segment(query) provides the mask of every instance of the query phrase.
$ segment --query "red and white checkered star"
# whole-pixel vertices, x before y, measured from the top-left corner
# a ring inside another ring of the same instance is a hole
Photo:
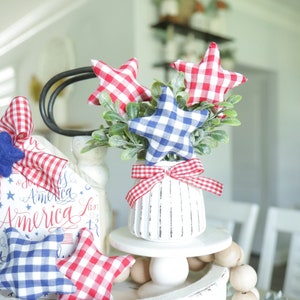
[[[188,106],[204,101],[207,101],[213,104],[216,104],[224,101],[225,95],[229,89],[233,88],[243,83],[247,80],[246,77],[239,73],[230,71],[223,69],[220,63],[220,53],[216,43],[212,42],[209,46],[204,56],[199,64],[196,64],[179,60],[175,62],[171,63],[171,67],[185,74],[186,88],[190,95],[188,102]]]
[[[74,253],[69,257],[58,260],[57,264],[60,271],[73,282],[77,289],[76,293],[65,295],[60,295],[59,300],[88,300],[92,299],[111,300],[112,296],[111,292],[114,279],[126,269],[130,267],[134,264],[135,260],[132,255],[114,256],[108,257],[102,254],[95,245],[94,238],[92,232],[86,228],[81,228],[79,239]]]
[[[132,58],[129,60],[118,69],[110,67],[102,61],[98,60],[92,60],[93,70],[96,75],[100,80],[99,87],[88,97],[88,102],[92,104],[99,105],[98,97],[102,91],[107,91],[110,95],[110,97],[114,103],[117,99],[120,103],[120,113],[125,113],[126,105],[130,102],[137,102],[143,100],[149,100],[151,96],[151,92],[147,89],[138,83],[136,79],[137,75],[138,67],[138,62],[136,58]]]

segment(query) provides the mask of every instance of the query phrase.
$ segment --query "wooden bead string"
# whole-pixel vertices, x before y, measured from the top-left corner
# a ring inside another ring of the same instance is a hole
[[[230,268],[230,274],[229,281],[231,285],[235,292],[232,297],[232,300],[259,300],[259,294],[255,286],[257,282],[257,276],[256,272],[253,267],[247,264],[243,264],[243,250],[237,243],[233,242],[228,248],[224,250],[214,254],[214,263],[226,267]]]
[[[259,294],[256,288],[257,278],[257,274],[253,267],[247,264],[243,264],[243,249],[236,243],[232,241],[232,244],[225,250],[212,254],[204,256],[187,258],[190,270],[196,272],[200,271],[209,263],[214,263],[221,266],[229,268],[230,272],[229,282],[234,290],[232,300],[259,300]],[[143,284],[151,280],[149,269],[150,259],[149,257],[136,257],[136,263],[131,267],[129,275],[133,281],[139,284]]]

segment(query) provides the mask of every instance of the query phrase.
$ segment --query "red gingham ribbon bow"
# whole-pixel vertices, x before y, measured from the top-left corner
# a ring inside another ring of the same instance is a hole
[[[222,194],[223,184],[211,179],[204,177],[199,177],[204,171],[203,165],[200,160],[196,158],[192,158],[192,159],[179,163],[172,167],[166,170],[162,167],[156,166],[134,165],[132,169],[132,173],[131,177],[137,179],[141,179],[141,181],[131,189],[129,191],[126,196],[126,199],[131,207],[133,207],[134,203],[140,198],[152,189],[155,184],[162,181],[165,175],[188,184],[206,191],[211,192],[219,196]]]
[[[25,97],[19,97],[14,98],[7,109],[4,115],[0,120],[0,132],[6,131],[10,135],[15,146],[23,151],[25,155],[24,158],[14,163],[13,168],[25,176],[28,180],[41,187],[51,192],[57,196],[59,195],[58,181],[60,177],[61,172],[66,165],[67,161],[58,157],[37,149],[29,150],[24,148],[23,143],[30,138],[33,143],[37,144],[37,141],[31,136],[33,129],[32,116],[28,101]]]

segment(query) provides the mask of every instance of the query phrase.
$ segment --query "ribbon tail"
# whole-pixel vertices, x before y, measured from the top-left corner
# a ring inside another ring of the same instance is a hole
[[[142,197],[151,190],[156,183],[161,181],[163,179],[164,175],[164,173],[160,174],[158,174],[155,176],[141,181],[128,191],[127,196],[126,194],[126,199],[130,207],[132,208],[137,200]]]
[[[221,196],[223,191],[223,184],[215,180],[209,179],[211,178],[201,177],[197,177],[194,176],[190,177],[186,177],[176,178],[179,180],[186,183],[191,185],[197,188],[199,188],[208,192],[214,193],[215,194],[219,196]]]
[[[30,181],[36,185],[41,187],[52,193],[59,198],[59,181],[61,174],[67,163],[67,160],[57,157],[57,156],[42,152],[33,152],[25,150],[26,161],[23,159],[17,162],[13,167],[18,171]]]

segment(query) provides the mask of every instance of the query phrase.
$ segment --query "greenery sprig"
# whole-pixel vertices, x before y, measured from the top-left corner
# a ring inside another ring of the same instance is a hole
[[[113,102],[110,96],[106,91],[100,94],[99,101],[104,109],[102,116],[106,123],[106,126],[102,125],[97,130],[92,133],[91,139],[82,150],[83,153],[88,151],[94,148],[103,146],[114,147],[122,149],[121,160],[129,160],[136,156],[139,159],[145,159],[149,140],[130,131],[128,125],[128,121],[136,118],[150,116],[156,111],[158,100],[161,94],[162,86],[169,86],[172,90],[177,102],[179,108],[187,111],[196,110],[203,110],[205,109],[209,111],[208,117],[201,127],[193,131],[190,138],[193,147],[196,154],[201,155],[206,155],[211,153],[212,149],[217,147],[221,143],[228,143],[229,137],[225,130],[220,129],[223,125],[232,126],[239,126],[240,124],[235,106],[243,98],[239,95],[231,95],[224,101],[217,104],[213,104],[206,102],[200,102],[191,106],[187,106],[189,95],[185,88],[184,74],[178,71],[173,78],[167,84],[157,80],[152,84],[151,91],[152,96],[151,101],[137,102],[131,102],[126,105],[126,114],[120,114],[119,103],[118,101]],[[178,160],[180,158],[173,154],[168,154],[164,160]]]

